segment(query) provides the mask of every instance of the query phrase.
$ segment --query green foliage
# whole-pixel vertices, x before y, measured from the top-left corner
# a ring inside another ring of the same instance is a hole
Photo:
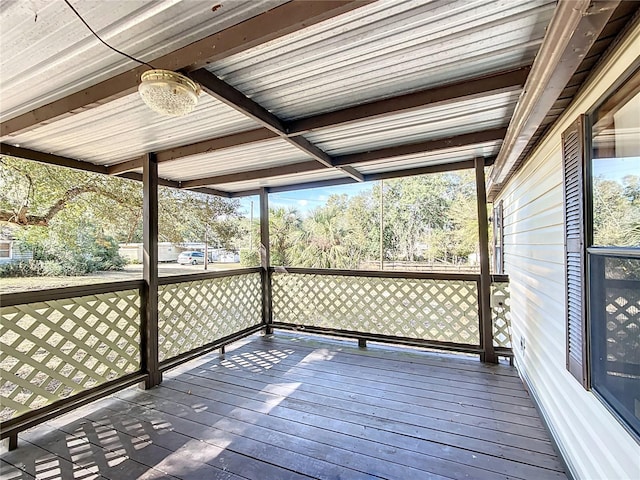
[[[159,240],[177,243],[186,242],[199,242],[204,240],[205,230],[209,233],[208,243],[227,249],[233,249],[235,240],[241,235],[245,233],[240,221],[240,205],[238,200],[227,199],[199,193],[163,187],[159,189]]]
[[[120,270],[124,267],[125,261],[118,253],[118,244],[113,238],[106,236],[90,225],[79,225],[75,233],[64,229],[65,223],[55,223],[48,228],[42,227],[34,227],[17,232],[17,237],[25,248],[33,251],[33,260],[20,267],[23,271],[23,276],[59,276],[80,275],[97,271]]]
[[[252,267],[260,265],[260,261],[259,252],[255,250],[252,251],[248,249],[240,249],[240,264],[245,267]]]
[[[117,253],[117,242],[138,242],[142,240],[142,192],[140,183],[101,175],[64,169],[6,157],[0,157],[0,220],[19,226],[15,234],[35,254],[33,263],[5,268],[35,275],[66,275],[121,268],[124,262]],[[409,177],[384,181],[383,255],[385,260],[422,261],[433,263],[465,262],[478,248],[474,174],[467,172]],[[360,268],[362,263],[380,260],[380,183],[371,188],[354,196],[332,194],[325,204],[304,217],[295,209],[276,208],[270,211],[271,265],[329,268]],[[210,246],[234,250],[241,246],[241,265],[259,265],[259,225],[240,216],[240,202],[183,190],[160,187],[159,192],[159,241],[179,242],[204,242],[205,232]],[[603,196],[640,198],[637,180],[630,179],[624,187],[612,187]],[[636,218],[629,231],[640,236],[640,223]],[[603,219],[603,232],[616,230]]]
[[[593,179],[593,224],[594,244],[600,246],[640,246],[640,176],[634,175],[626,175],[620,182],[597,177]]]
[[[22,262],[2,263],[0,265],[0,277],[19,277],[34,276],[39,275],[34,271],[39,271],[39,263],[35,262],[27,261],[20,261]]]
[[[20,272],[30,275],[73,275],[103,270],[121,269],[125,263],[118,253],[118,242],[138,242],[142,240],[142,186],[139,182],[53,166],[2,156],[0,160],[0,224],[13,225],[12,234],[20,239],[34,254],[33,262],[4,269],[0,274]],[[184,242],[203,241],[207,231],[209,243],[231,250],[237,237],[243,233],[239,218],[239,202],[193,192],[159,187],[159,231],[160,241]]]
[[[351,268],[358,265],[362,259],[362,247],[355,241],[354,230],[348,222],[348,218],[345,214],[348,206],[346,196],[332,195],[325,206],[314,210],[311,214],[303,223],[303,228],[296,236],[296,241],[291,253],[298,264],[313,268]]]
[[[385,260],[426,261],[433,263],[464,262],[478,250],[478,234],[474,174],[469,172],[462,172],[395,179],[384,182],[383,256]],[[352,197],[345,195],[331,195],[324,206],[315,209],[303,220],[297,211],[279,208],[270,210],[271,261],[272,265],[285,265],[318,268],[334,268],[357,269],[364,262],[378,261],[380,257],[380,183]]]
[[[297,235],[301,228],[302,222],[299,212],[294,209],[275,208],[277,209],[270,209],[269,218],[270,258],[272,265],[283,266],[288,266],[292,265],[293,257],[292,258],[293,250],[297,240]]]

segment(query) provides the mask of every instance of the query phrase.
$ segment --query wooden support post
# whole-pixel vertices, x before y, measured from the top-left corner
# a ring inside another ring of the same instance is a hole
[[[366,339],[359,338],[358,341],[358,347],[361,348],[366,348]]]
[[[260,248],[262,289],[262,304],[263,322],[266,334],[273,334],[273,329],[272,324],[273,320],[272,315],[272,299],[270,262],[269,217],[268,192],[266,188],[260,188],[260,220],[261,244]]]
[[[497,363],[498,359],[495,353],[493,343],[493,328],[490,302],[491,288],[491,278],[489,266],[488,226],[486,192],[484,168],[485,168],[484,159],[479,157],[475,159],[475,169],[477,196],[477,209],[479,236],[480,260],[480,279],[478,289],[479,312],[480,326],[480,343],[482,348],[481,361],[489,363]]]
[[[143,388],[148,389],[160,384],[162,380],[162,375],[159,368],[158,329],[158,166],[155,154],[148,154],[144,156],[143,167],[143,274],[144,284],[141,301],[142,306],[141,325],[141,357],[142,369],[147,375]]]
[[[220,350],[220,355],[223,356],[225,355],[226,351],[225,345],[223,345],[222,347],[221,345],[219,352]]]
[[[12,451],[18,448],[18,435],[19,434],[15,433],[8,436],[2,440],[2,445],[0,449],[0,452]]]

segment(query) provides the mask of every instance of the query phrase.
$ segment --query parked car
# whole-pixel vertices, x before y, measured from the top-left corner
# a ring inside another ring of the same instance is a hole
[[[178,263],[183,265],[188,264],[196,265],[197,264],[204,264],[204,256],[203,252],[189,251],[185,251],[180,253],[177,260]]]

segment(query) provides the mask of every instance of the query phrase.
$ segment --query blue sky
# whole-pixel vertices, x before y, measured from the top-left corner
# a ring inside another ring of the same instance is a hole
[[[275,208],[281,207],[288,208],[295,208],[303,215],[305,215],[315,208],[323,206],[327,201],[330,195],[335,194],[346,194],[353,197],[363,191],[372,189],[376,182],[365,182],[356,184],[342,185],[269,194],[269,201],[270,207]],[[251,200],[254,202],[254,218],[259,218],[259,198],[256,196],[241,198],[241,205],[244,212],[245,216],[249,216]]]
[[[623,158],[611,158],[595,159],[593,163],[593,176],[603,176],[601,177],[611,180],[615,180],[620,182],[625,175],[640,175],[640,157],[625,157]]]

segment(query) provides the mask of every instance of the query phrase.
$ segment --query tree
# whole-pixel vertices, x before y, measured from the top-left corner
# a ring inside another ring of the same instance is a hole
[[[56,216],[65,210],[73,210],[79,215],[88,210],[95,218],[103,218],[105,222],[120,227],[136,222],[140,214],[142,203],[140,186],[133,181],[121,179],[116,179],[101,175],[78,171],[2,156],[0,160],[0,220],[21,226],[31,226],[48,227]]]
[[[371,259],[379,259],[380,251],[380,238],[379,195],[376,196],[373,189],[362,192],[355,196],[350,198],[346,205],[345,213],[346,221],[349,226],[349,240],[359,246],[359,250],[362,260]]]
[[[239,201],[188,191],[164,187],[159,187],[159,237],[161,241],[169,241],[174,243],[203,241],[205,232],[209,232],[209,243],[228,249],[232,249],[234,241],[242,234],[243,230],[240,222]]]
[[[448,209],[448,215],[451,221],[450,247],[450,251],[456,258],[468,258],[470,254],[474,253],[479,254],[479,236],[477,217],[477,204],[475,184],[475,178],[473,172],[463,172],[458,175],[455,196]]]
[[[594,244],[601,246],[640,246],[640,177],[636,175],[627,175],[619,181],[606,179],[600,176],[593,179],[593,224]]]
[[[303,223],[303,229],[299,234],[293,252],[296,265],[312,268],[357,268],[363,256],[363,246],[357,243],[352,226],[348,222],[345,214],[347,207],[347,196],[331,195],[328,200],[326,205],[312,211],[310,216]]]
[[[387,181],[384,185],[385,235],[385,246],[392,257],[412,261],[418,260],[418,245],[428,232],[449,227],[446,213],[453,196],[450,179],[444,175],[425,175]]]
[[[14,225],[15,234],[34,254],[35,260],[70,265],[67,275],[120,266],[117,251],[117,242],[142,241],[142,186],[139,182],[2,156],[0,160],[0,223]],[[226,199],[193,192],[159,187],[159,240],[175,242],[203,241],[206,230],[214,242],[229,249],[241,232],[239,218],[239,201]],[[85,263],[74,260],[79,258],[86,259]]]
[[[291,266],[293,261],[292,250],[296,241],[296,234],[300,231],[302,223],[299,212],[293,208],[286,209],[281,207],[269,210],[269,230],[270,248],[271,264],[281,266]]]

